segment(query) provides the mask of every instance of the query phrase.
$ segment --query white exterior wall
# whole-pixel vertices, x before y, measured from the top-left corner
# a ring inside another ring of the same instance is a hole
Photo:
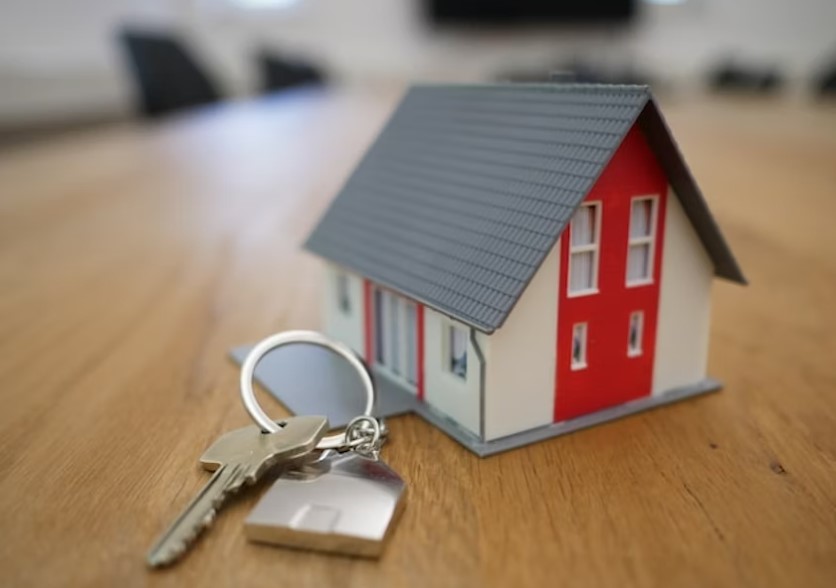
[[[537,272],[503,326],[487,339],[485,350],[487,362],[485,400],[485,439],[491,440],[552,423],[554,414],[559,272],[559,240]]]
[[[324,331],[329,337],[346,344],[362,357],[364,352],[364,308],[363,281],[360,276],[345,271],[335,264],[326,263],[325,282],[323,290],[323,302]],[[339,306],[337,279],[340,273],[344,273],[348,280],[349,304],[349,312],[345,313]]]
[[[481,375],[482,369],[479,352],[473,346],[471,335],[471,328],[425,306],[424,313],[424,378],[425,402],[454,420],[460,425],[476,435],[480,435],[481,423],[480,399],[481,391]],[[449,325],[455,325],[468,332],[467,365],[467,378],[463,379],[450,373],[446,366],[449,360],[447,339]],[[487,337],[480,332],[476,332],[477,343],[480,349],[484,349]]]
[[[665,224],[664,248],[662,262],[659,311],[652,392],[656,395],[677,387],[694,384],[704,379],[706,375],[710,320],[710,293],[713,276],[713,265],[673,190],[669,188]]]

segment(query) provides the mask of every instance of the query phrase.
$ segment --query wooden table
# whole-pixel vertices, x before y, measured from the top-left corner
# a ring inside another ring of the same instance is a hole
[[[318,326],[319,264],[298,246],[387,116],[397,93],[335,91],[225,106],[155,125],[121,127],[3,153],[0,162],[0,580],[6,586],[428,586],[608,585],[613,586],[836,586],[836,108],[775,102],[693,100],[666,104],[669,121],[752,284],[748,289],[718,282],[715,289],[710,372],[727,383],[724,391],[486,459],[477,458],[414,415],[392,419],[386,458],[410,485],[408,508],[382,560],[375,562],[260,546],[245,541],[241,522],[260,494],[255,490],[228,508],[188,558],[172,570],[150,572],[143,559],[152,540],[207,478],[195,459],[220,432],[249,423],[236,392],[237,371],[224,355],[231,346],[283,329]]]

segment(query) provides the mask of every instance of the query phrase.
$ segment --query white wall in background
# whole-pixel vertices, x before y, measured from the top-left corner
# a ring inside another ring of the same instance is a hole
[[[119,22],[130,20],[159,24],[176,22],[185,16],[177,8],[182,3],[168,0],[72,0],[2,0],[0,7],[0,123],[16,123],[34,119],[60,119],[99,113],[110,114],[128,111],[130,91],[115,49],[114,34]]]
[[[72,0],[4,0],[0,6],[0,123],[101,112],[122,112],[128,108],[129,89],[112,36],[119,23],[146,23],[177,27],[185,32],[191,44],[199,49],[215,75],[232,95],[246,94],[255,82],[248,58],[254,46],[260,43],[319,58],[341,78],[360,81],[390,79],[481,80],[511,66],[545,67],[575,55],[614,65],[641,64],[666,77],[693,81],[707,65],[726,53],[777,64],[801,80],[828,54],[836,52],[832,30],[836,17],[835,0],[687,0],[681,5],[641,5],[643,15],[630,29],[550,30],[521,32],[430,32],[420,19],[420,0]]]

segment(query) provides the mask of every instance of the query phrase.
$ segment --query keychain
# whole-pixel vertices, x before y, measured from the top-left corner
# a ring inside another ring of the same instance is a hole
[[[253,420],[264,429],[273,432],[278,427],[263,411],[256,401],[252,385],[256,363],[270,351],[282,345],[301,342],[315,344],[337,352],[350,363],[360,376],[366,392],[367,400],[364,414],[355,418],[347,425],[345,434],[320,440],[317,449],[327,448],[318,458],[299,467],[285,471],[258,503],[245,522],[245,533],[250,540],[286,546],[373,557],[380,555],[389,533],[400,513],[403,503],[404,481],[378,458],[383,438],[381,424],[371,415],[376,403],[376,390],[366,365],[351,352],[317,333],[296,331],[273,336],[259,343],[248,355],[242,367],[240,390],[244,404]]]
[[[271,336],[254,347],[244,364],[241,376],[241,394],[246,410],[257,424],[226,433],[213,443],[199,459],[204,468],[215,472],[205,486],[159,538],[147,555],[149,566],[160,567],[174,563],[187,551],[229,498],[246,486],[255,484],[269,472],[285,467],[285,471],[251,514],[246,523],[246,531],[251,540],[365,556],[379,555],[390,530],[400,512],[405,485],[399,476],[378,459],[384,431],[372,413],[376,399],[375,387],[367,367],[350,349],[317,333],[308,331],[290,331]],[[257,364],[268,352],[281,346],[301,343],[317,345],[340,355],[358,372],[367,395],[364,413],[351,421],[343,433],[326,436],[329,421],[323,416],[299,416],[273,422],[257,403],[251,381]]]

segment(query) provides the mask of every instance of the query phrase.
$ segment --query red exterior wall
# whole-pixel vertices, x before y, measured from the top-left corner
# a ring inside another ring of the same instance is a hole
[[[639,128],[634,126],[585,200],[601,202],[601,233],[597,294],[569,297],[567,293],[571,228],[567,228],[561,239],[555,398],[555,421],[565,420],[647,395],[651,392],[656,331],[667,190],[667,180]],[[636,196],[658,195],[652,284],[626,287],[626,278],[631,199]],[[577,323],[587,323],[587,367],[573,371],[571,364],[573,326]],[[633,311],[644,311],[642,355],[632,358],[627,356],[629,319]]]

